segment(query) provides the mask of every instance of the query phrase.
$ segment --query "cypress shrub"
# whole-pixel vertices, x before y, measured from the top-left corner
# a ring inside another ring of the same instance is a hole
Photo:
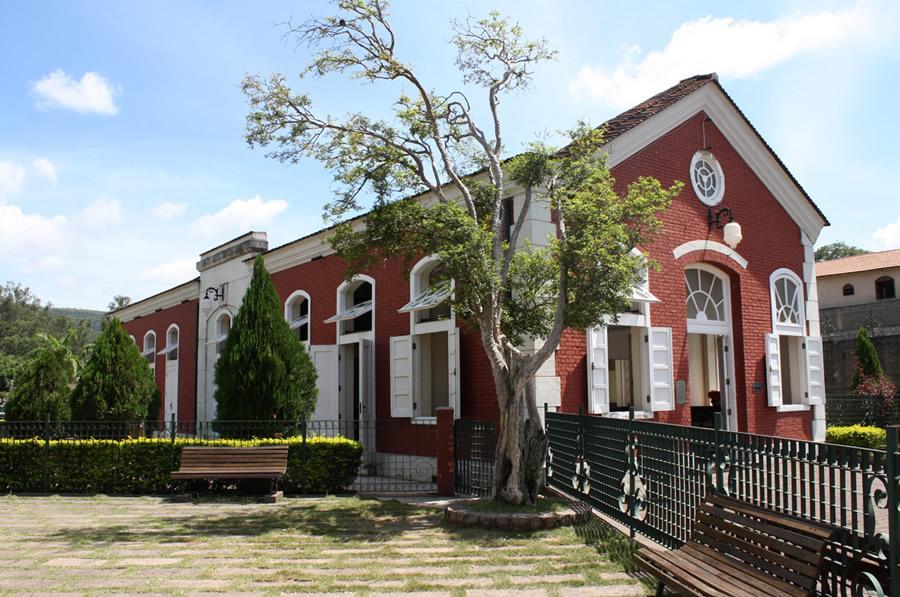
[[[69,402],[71,391],[71,385],[75,379],[78,362],[66,344],[53,337],[41,336],[42,345],[36,349],[15,375],[13,388],[6,405],[6,418],[11,421],[45,421],[48,417],[55,421],[69,420],[71,413]]]
[[[280,300],[262,258],[258,256],[255,260],[252,279],[215,366],[217,421],[250,421],[277,420],[290,421],[311,415],[315,407],[317,395],[317,376],[312,360],[284,318]],[[231,433],[223,426],[219,431],[227,435]]]
[[[884,373],[875,347],[868,335],[866,329],[861,327],[858,332],[855,351],[856,364],[855,371],[851,384],[851,391],[855,390],[863,381],[867,377],[876,377]]]
[[[126,332],[118,319],[114,318],[103,323],[101,332],[94,344],[72,396],[72,416],[74,420],[87,421],[136,421],[145,419],[156,388],[150,370],[136,345]]]

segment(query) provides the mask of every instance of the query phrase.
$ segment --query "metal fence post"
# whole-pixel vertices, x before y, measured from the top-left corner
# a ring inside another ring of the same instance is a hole
[[[636,480],[638,453],[638,446],[634,428],[634,420],[635,412],[633,404],[629,406],[629,414],[627,432],[627,441],[630,447],[628,458],[629,486],[629,534],[633,540],[636,536],[636,532],[634,523],[637,513],[637,499]]]
[[[48,414],[44,427],[44,451],[43,474],[42,487],[44,495],[49,493],[49,470],[50,448],[51,416]]]
[[[302,437],[301,446],[301,484],[304,492],[306,492],[307,482],[307,426],[306,413],[301,413],[301,439]]]
[[[173,412],[170,419],[171,428],[170,435],[171,441],[174,445],[177,433],[176,426],[176,420],[175,413]]]
[[[889,567],[890,595],[900,595],[900,554],[900,514],[897,510],[900,505],[900,487],[898,487],[900,471],[898,448],[898,426],[888,426],[887,431],[887,440],[886,463],[888,504],[889,552],[888,561]]]
[[[722,491],[724,481],[723,478],[723,461],[722,454],[724,450],[722,443],[722,415],[720,411],[714,414],[714,460],[715,476],[714,491],[717,493],[727,493]]]

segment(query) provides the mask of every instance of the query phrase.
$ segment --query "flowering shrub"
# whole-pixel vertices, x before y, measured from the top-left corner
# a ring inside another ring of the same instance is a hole
[[[856,371],[859,381],[852,394],[863,397],[867,400],[864,424],[882,427],[886,426],[890,414],[894,406],[894,402],[897,389],[895,385],[888,376],[881,372],[870,375],[864,373],[862,366],[857,360]]]

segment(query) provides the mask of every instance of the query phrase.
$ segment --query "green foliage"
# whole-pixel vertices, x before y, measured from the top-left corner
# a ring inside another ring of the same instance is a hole
[[[124,421],[145,419],[156,388],[150,370],[136,345],[124,329],[118,319],[114,318],[104,323],[102,330],[91,350],[72,396],[72,415],[74,420],[91,421]]]
[[[215,367],[217,415],[219,421],[294,420],[311,415],[315,407],[317,395],[316,372],[310,357],[283,317],[280,300],[262,258],[256,257],[252,279]]]
[[[304,460],[302,438],[293,437],[286,439],[264,439],[240,441],[176,439],[174,443],[168,439],[82,440],[51,441],[49,453],[50,491],[119,494],[150,494],[170,492],[175,488],[169,474],[178,467],[182,446],[236,446],[249,447],[282,444],[289,444],[287,473],[284,479],[284,490],[295,493],[322,493],[339,491],[350,485],[356,477],[363,448],[358,442],[342,438],[312,438],[307,440]],[[42,489],[44,455],[44,443],[38,438],[0,441],[0,491],[38,491]]]
[[[121,295],[115,295],[112,300],[107,304],[108,311],[114,311],[125,307],[131,304],[132,300],[129,296]]]
[[[855,351],[856,369],[851,382],[851,391],[855,390],[862,382],[865,377],[877,377],[883,374],[883,370],[875,347],[867,333],[866,329],[861,327],[858,332]]]
[[[826,442],[837,444],[864,448],[883,449],[886,444],[886,429],[877,427],[857,425],[851,426],[840,426],[828,427],[826,431]]]
[[[72,385],[76,379],[78,363],[67,344],[75,338],[73,333],[67,337],[68,342],[62,342],[50,336],[40,335],[42,345],[34,351],[16,375],[14,388],[6,404],[6,419],[13,421],[45,421],[48,417],[55,421],[69,420],[71,414],[69,402]]]
[[[29,355],[42,345],[41,334],[62,340],[72,333],[70,348],[76,355],[80,355],[86,346],[92,342],[96,334],[89,321],[76,313],[43,304],[28,288],[14,282],[8,282],[0,286],[0,403],[6,398],[15,373],[26,361]],[[95,318],[97,312],[92,312]]]
[[[870,253],[867,250],[839,241],[818,247],[815,251],[815,261],[826,261]]]

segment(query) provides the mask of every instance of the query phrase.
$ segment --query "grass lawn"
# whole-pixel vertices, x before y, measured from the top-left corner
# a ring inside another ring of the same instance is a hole
[[[0,496],[0,593],[9,594],[62,592],[84,594],[112,593],[217,594],[236,592],[260,594],[307,593],[375,594],[418,591],[430,595],[503,595],[524,589],[527,595],[642,595],[647,588],[626,574],[618,562],[628,558],[630,544],[598,524],[523,535],[442,526],[442,512],[389,501],[354,498],[291,499],[275,505],[232,501],[174,504],[158,498],[66,497]]]

